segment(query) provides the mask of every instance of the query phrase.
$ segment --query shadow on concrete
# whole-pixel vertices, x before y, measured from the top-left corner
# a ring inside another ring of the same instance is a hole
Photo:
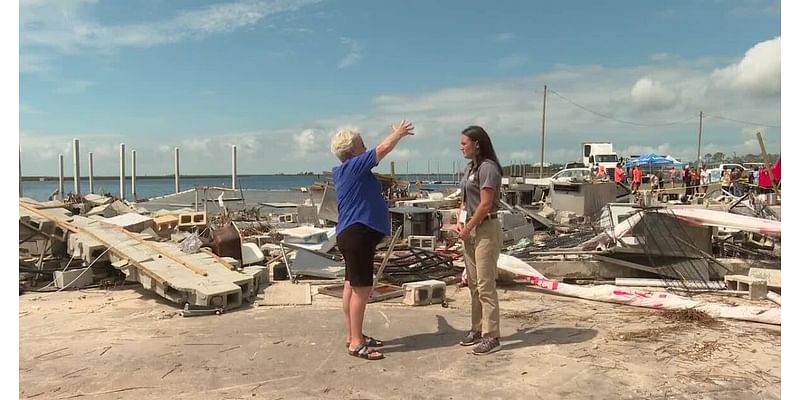
[[[510,335],[501,336],[501,341],[504,350],[509,350],[526,347],[550,344],[567,344],[584,342],[592,339],[597,336],[597,331],[593,329],[568,327],[547,327],[545,328],[536,328],[518,329]],[[415,351],[457,346],[467,331],[454,328],[444,316],[437,315],[438,326],[436,332],[417,334],[384,341],[385,347],[378,349],[387,354],[398,352]]]

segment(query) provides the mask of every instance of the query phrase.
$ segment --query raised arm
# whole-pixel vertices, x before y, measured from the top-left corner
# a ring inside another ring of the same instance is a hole
[[[414,126],[410,121],[402,120],[399,125],[393,126],[393,130],[376,148],[376,154],[379,162],[392,151],[395,146],[403,137],[414,134]]]

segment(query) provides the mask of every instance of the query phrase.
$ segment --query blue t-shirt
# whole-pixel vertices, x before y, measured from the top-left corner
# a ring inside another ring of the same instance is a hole
[[[336,228],[337,235],[354,223],[361,223],[387,236],[391,233],[388,207],[382,193],[382,185],[370,170],[379,164],[376,149],[371,149],[363,154],[349,159],[332,169],[332,173],[336,192],[338,212],[338,222]]]

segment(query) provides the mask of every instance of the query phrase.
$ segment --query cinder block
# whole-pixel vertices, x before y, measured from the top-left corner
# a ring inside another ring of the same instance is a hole
[[[178,227],[188,227],[205,226],[207,223],[207,216],[205,212],[195,212],[191,213],[179,214],[179,218]]]
[[[768,290],[766,280],[742,275],[726,275],[724,279],[729,290],[743,291],[748,293],[750,300],[758,300],[766,298]]]
[[[446,292],[446,286],[445,282],[434,280],[429,280],[417,282],[407,283],[403,285],[405,293],[403,304],[415,306],[420,305],[437,304],[442,303],[445,298]]]
[[[432,251],[434,251],[436,243],[436,236],[428,236],[410,235],[408,238],[409,247],[426,249]]]
[[[58,271],[54,272],[55,287],[60,288],[69,287],[72,288],[81,288],[93,284],[93,275],[89,268],[86,268],[64,271]]]
[[[178,225],[179,219],[177,215],[163,215],[155,218],[154,219],[156,231],[161,232],[174,230]]]

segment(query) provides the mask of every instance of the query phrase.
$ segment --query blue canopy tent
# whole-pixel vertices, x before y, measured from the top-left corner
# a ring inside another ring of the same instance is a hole
[[[676,165],[673,161],[661,156],[651,153],[652,154],[643,155],[636,159],[630,160],[625,164],[626,168],[633,167],[637,165],[642,166],[667,166]]]

